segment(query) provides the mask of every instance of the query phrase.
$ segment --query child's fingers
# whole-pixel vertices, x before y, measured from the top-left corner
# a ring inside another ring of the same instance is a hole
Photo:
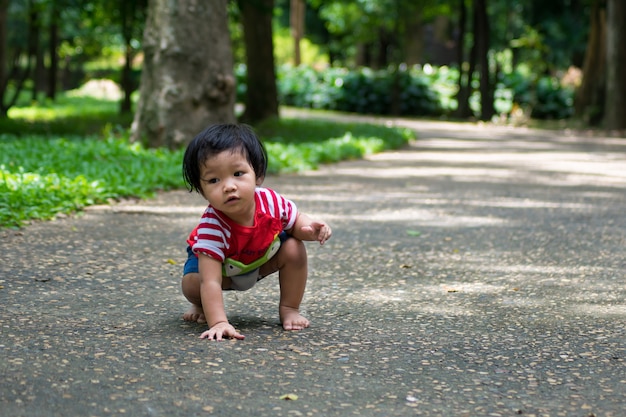
[[[226,338],[234,338],[240,340],[244,340],[245,336],[241,334],[231,326],[230,328],[212,328],[202,333],[200,336],[201,339],[204,339],[220,341]]]
[[[321,227],[318,238],[319,242],[323,245],[331,236],[332,235],[332,231],[330,227],[325,224]]]
[[[328,240],[332,234],[331,228],[327,224],[319,222],[312,222],[310,225],[301,227],[302,232],[309,234],[311,236],[311,240],[316,240],[320,242],[320,244],[324,244]]]
[[[245,336],[239,333],[234,327],[230,326],[230,328],[225,329],[223,335],[225,337],[233,338],[241,340],[245,338]]]
[[[208,339],[212,339],[213,337],[211,330],[208,330],[204,332],[200,335],[201,340],[202,339],[206,338]]]

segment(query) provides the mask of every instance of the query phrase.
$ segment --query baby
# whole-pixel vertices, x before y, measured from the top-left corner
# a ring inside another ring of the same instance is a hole
[[[238,124],[218,124],[209,127],[195,137],[186,149],[183,161],[183,176],[190,190],[200,193],[209,203],[198,225],[188,237],[188,258],[183,270],[182,292],[192,306],[183,316],[185,321],[208,322],[209,329],[199,337],[218,340],[225,338],[245,338],[229,322],[225,312],[222,290],[244,291],[253,287],[256,282],[278,270],[280,290],[279,317],[284,330],[299,330],[309,327],[309,321],[299,313],[307,281],[307,253],[303,241],[317,241],[322,245],[331,237],[332,231],[328,224],[320,220],[314,220],[297,210],[296,205],[273,190],[261,187],[267,168],[267,154],[261,142],[249,126]]]

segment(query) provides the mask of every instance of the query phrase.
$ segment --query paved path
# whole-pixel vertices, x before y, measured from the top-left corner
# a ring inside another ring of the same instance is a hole
[[[201,199],[182,191],[163,194],[152,200],[87,210],[83,216],[32,225],[20,231],[0,231],[0,416],[412,416],[624,416],[626,400],[626,139],[580,137],[552,132],[420,122],[402,122],[419,131],[420,140],[403,150],[327,167],[305,175],[272,177],[265,182],[295,200],[302,210],[324,217],[333,224],[335,235],[326,247],[309,244],[311,277],[303,309],[313,325],[305,332],[283,332],[277,323],[277,279],[266,279],[250,292],[225,296],[231,321],[247,336],[245,341],[208,342],[197,338],[203,328],[179,319],[187,305],[178,289],[184,238],[204,207]]]

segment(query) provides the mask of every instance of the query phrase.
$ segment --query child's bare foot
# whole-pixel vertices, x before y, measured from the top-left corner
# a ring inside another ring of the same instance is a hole
[[[279,314],[281,322],[283,326],[284,330],[301,330],[305,328],[308,328],[310,324],[309,320],[304,317],[299,313],[298,309],[293,308],[284,306],[279,306]]]
[[[206,323],[206,319],[203,311],[201,307],[192,304],[188,311],[183,314],[183,320],[191,322],[196,322],[201,324]]]

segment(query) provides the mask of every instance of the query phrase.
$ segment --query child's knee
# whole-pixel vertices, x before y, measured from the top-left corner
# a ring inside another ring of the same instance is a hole
[[[196,301],[200,299],[200,273],[188,273],[183,276],[181,283],[182,293],[188,300],[192,302]]]
[[[281,248],[281,252],[284,252],[283,255],[286,262],[294,264],[306,264],[307,258],[307,254],[305,244],[300,239],[291,238],[286,240],[283,244]]]

